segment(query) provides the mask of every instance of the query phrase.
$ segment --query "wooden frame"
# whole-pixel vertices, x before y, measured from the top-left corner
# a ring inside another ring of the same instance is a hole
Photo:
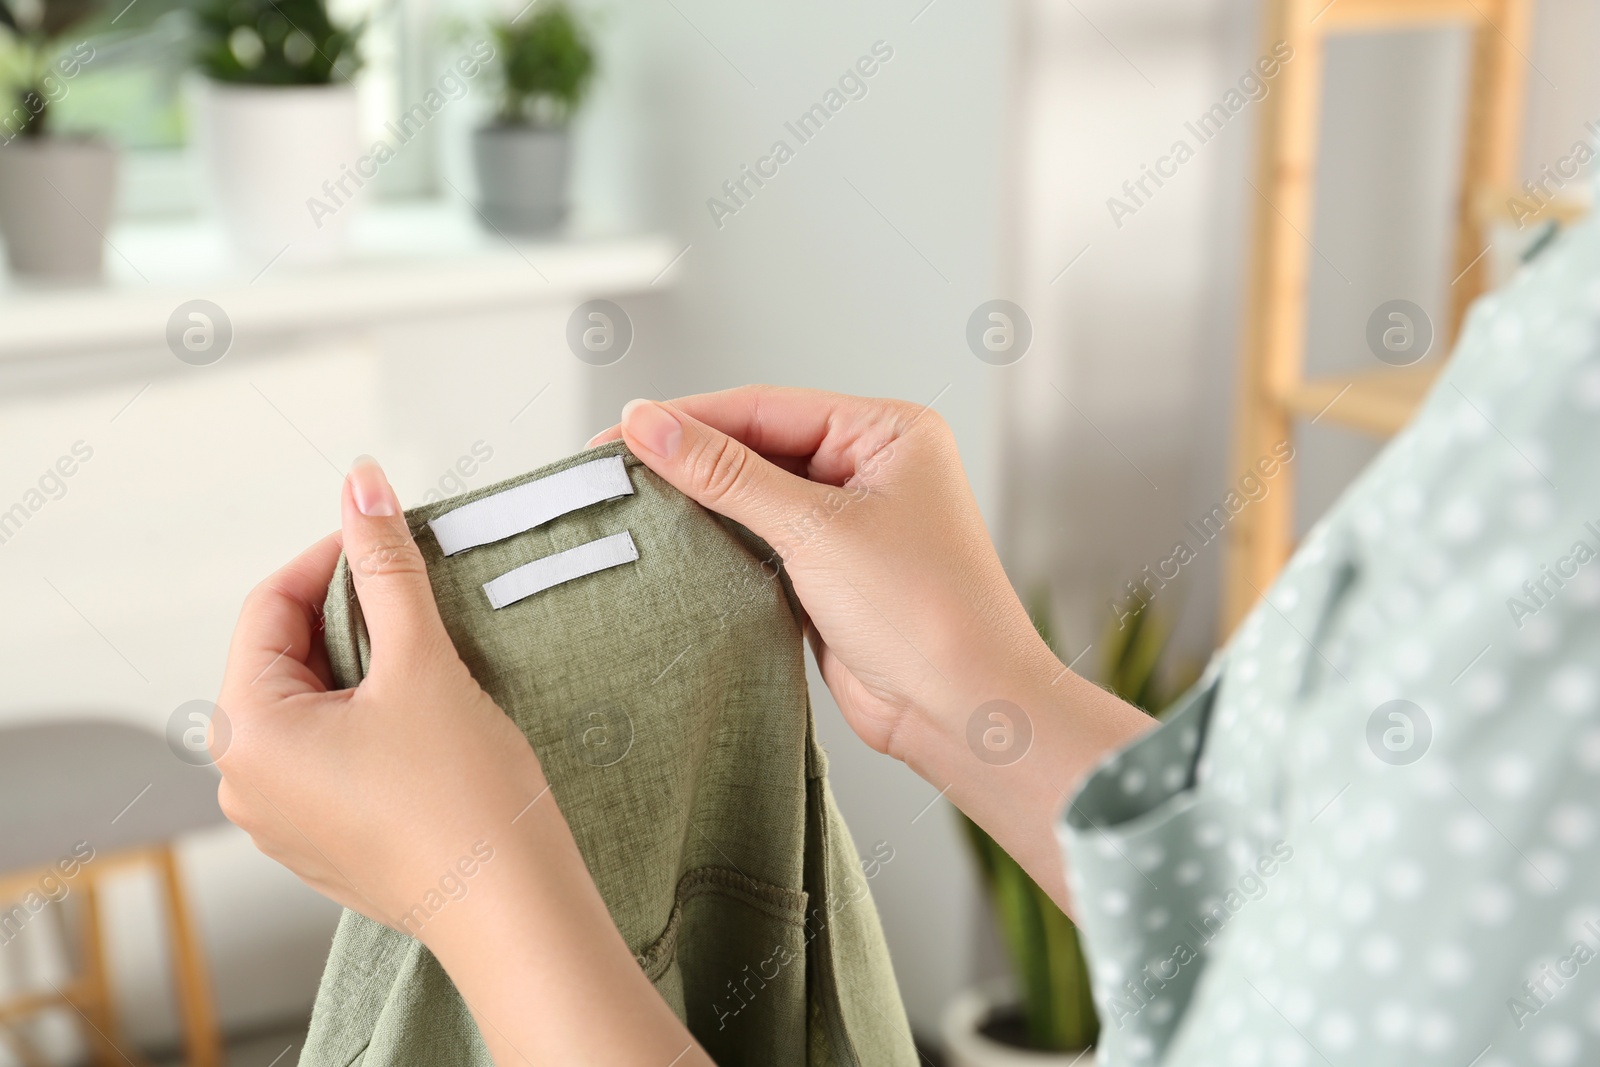
[[[1235,469],[1245,470],[1292,436],[1296,418],[1318,418],[1380,436],[1394,433],[1408,420],[1437,371],[1375,373],[1337,380],[1306,381],[1303,367],[1325,38],[1335,33],[1376,32],[1458,23],[1471,27],[1474,41],[1452,262],[1457,273],[1443,344],[1452,344],[1468,306],[1487,283],[1485,199],[1514,187],[1526,85],[1525,59],[1532,0],[1267,0],[1263,36],[1268,47],[1285,40],[1293,49],[1293,61],[1284,66],[1263,116],[1254,184],[1256,195],[1233,449]],[[1285,466],[1270,494],[1233,518],[1225,553],[1220,622],[1228,634],[1269,586],[1293,550],[1293,469]]]

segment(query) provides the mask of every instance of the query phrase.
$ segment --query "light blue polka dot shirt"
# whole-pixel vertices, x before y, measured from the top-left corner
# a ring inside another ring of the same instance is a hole
[[[1600,227],[1591,222],[1570,233],[1472,311],[1451,365],[1416,416],[1307,537],[1284,573],[1161,727],[1099,766],[1066,810],[1060,830],[1102,1019],[1102,1065],[1556,1067],[1600,1062]]]

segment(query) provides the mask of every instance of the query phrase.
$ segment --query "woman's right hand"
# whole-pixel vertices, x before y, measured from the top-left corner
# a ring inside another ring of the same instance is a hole
[[[624,408],[621,425],[598,436],[596,442],[621,435],[640,459],[692,499],[746,526],[769,543],[783,561],[809,619],[808,633],[826,682],[851,726],[872,748],[905,758],[897,741],[906,725],[962,716],[993,697],[1014,697],[1019,677],[1057,678],[1062,668],[1034,631],[999,562],[961,466],[953,436],[938,412],[903,401],[859,398],[810,390],[747,387],[660,403],[636,400]]]
[[[1064,908],[1069,906],[1053,820],[1080,778],[1101,756],[1152,725],[1143,713],[1067,670],[1038,636],[1000,564],[961,466],[952,433],[937,412],[910,403],[795,389],[748,387],[661,403],[632,401],[619,424],[590,443],[622,437],[642,462],[695,501],[748,527],[778,552],[808,617],[807,630],[825,680],[849,724],[867,744],[906,763],[994,836]]]

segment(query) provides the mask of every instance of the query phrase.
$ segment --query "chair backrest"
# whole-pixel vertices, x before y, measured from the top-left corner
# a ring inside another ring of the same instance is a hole
[[[219,775],[211,765],[196,766],[179,758],[159,733],[112,719],[75,718],[0,728],[0,873],[46,866],[73,856],[84,842],[98,854],[165,842],[178,835],[224,821],[215,797]]]

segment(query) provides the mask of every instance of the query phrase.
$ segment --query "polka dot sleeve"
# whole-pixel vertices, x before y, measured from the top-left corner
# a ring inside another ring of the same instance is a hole
[[[1066,856],[1079,927],[1093,962],[1093,996],[1102,1020],[1100,1052],[1103,1062],[1151,1062],[1157,1052],[1167,1046],[1202,970],[1200,951],[1221,930],[1226,917],[1213,914],[1219,896],[1232,889],[1233,863],[1218,861],[1241,836],[1248,813],[1215,796],[1206,796],[1196,789],[1198,758],[1218,685],[1212,676],[1184,697],[1159,727],[1102,764],[1089,776],[1064,814],[1058,830]]]
[[[1600,1063],[1600,295],[1600,220],[1578,227],[1471,310],[1456,351],[1418,412],[1312,530],[1207,672],[1158,727],[1096,768],[1067,807],[1058,829],[1101,1018],[1100,1067],[1354,1067],[1572,1067]]]

